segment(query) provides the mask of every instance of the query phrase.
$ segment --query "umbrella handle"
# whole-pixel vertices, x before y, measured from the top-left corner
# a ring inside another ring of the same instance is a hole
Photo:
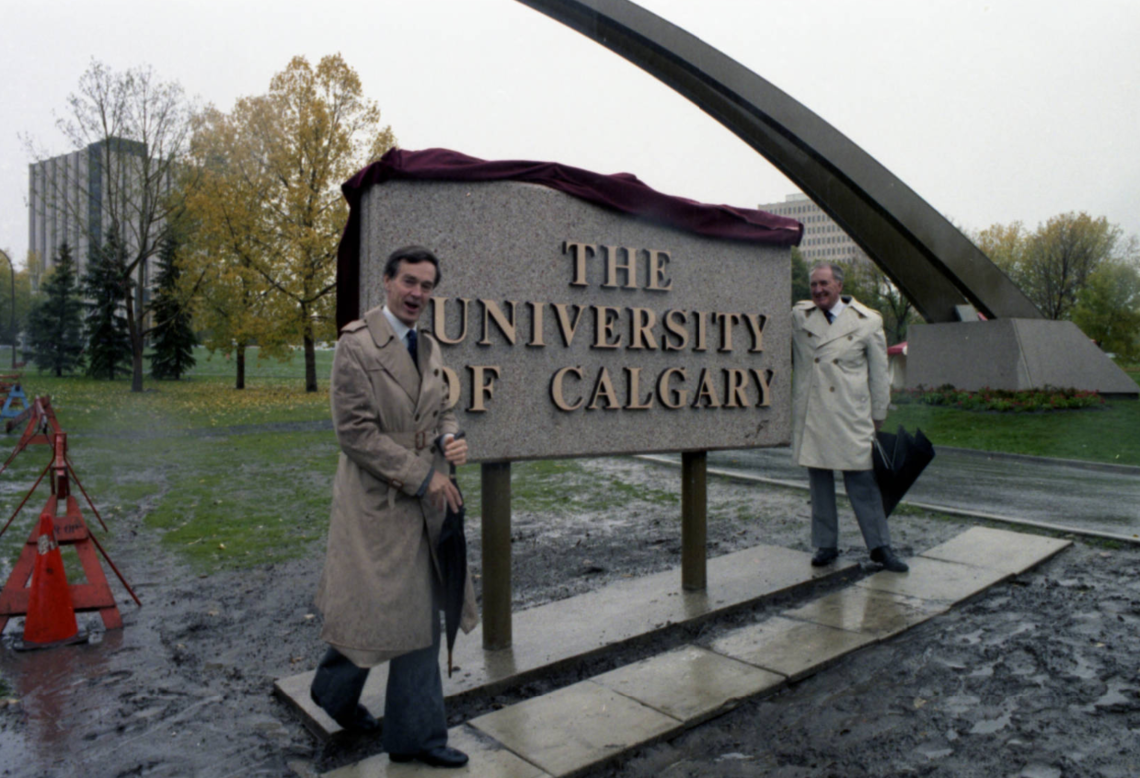
[[[459,431],[453,436],[453,440],[458,440],[466,437],[466,431]],[[454,464],[450,464],[450,475],[454,481],[456,474],[456,468]]]
[[[892,459],[888,457],[877,435],[873,437],[873,445],[877,450],[889,469],[893,470],[893,464]]]

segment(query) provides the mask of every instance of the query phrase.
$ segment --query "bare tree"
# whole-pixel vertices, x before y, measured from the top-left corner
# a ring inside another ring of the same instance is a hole
[[[68,210],[73,223],[81,226],[92,249],[100,246],[109,234],[118,234],[126,251],[125,270],[134,287],[125,300],[132,356],[132,391],[143,391],[143,357],[147,318],[148,258],[153,257],[174,229],[187,187],[176,179],[185,170],[180,164],[191,134],[192,107],[178,83],[162,81],[148,65],[117,72],[94,59],[79,81],[78,90],[68,97],[67,114],[57,120],[57,126],[77,151],[87,150],[85,176],[51,176],[45,185],[52,202],[32,202],[32,208]]]

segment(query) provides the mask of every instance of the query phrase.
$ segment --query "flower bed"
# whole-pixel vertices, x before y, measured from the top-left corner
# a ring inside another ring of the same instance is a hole
[[[1010,413],[1041,412],[1103,407],[1105,401],[1096,391],[1049,388],[1018,391],[986,389],[974,392],[959,390],[947,385],[933,390],[922,387],[892,392],[892,400],[895,405],[922,404],[974,411],[986,411]]]

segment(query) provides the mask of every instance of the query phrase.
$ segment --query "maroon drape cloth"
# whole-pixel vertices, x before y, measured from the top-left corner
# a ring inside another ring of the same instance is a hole
[[[452,150],[436,148],[419,151],[392,149],[379,160],[358,173],[341,187],[351,211],[338,250],[337,329],[359,317],[359,204],[363,191],[373,185],[396,179],[470,181],[512,180],[544,185],[599,205],[709,237],[739,240],[778,246],[797,246],[802,239],[803,225],[795,220],[752,209],[706,204],[657,192],[629,173],[605,175],[556,163],[512,160],[484,161]]]

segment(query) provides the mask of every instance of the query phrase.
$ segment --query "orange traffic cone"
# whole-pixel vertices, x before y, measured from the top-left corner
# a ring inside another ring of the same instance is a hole
[[[45,645],[70,640],[78,635],[78,627],[60,551],[54,535],[52,514],[46,510],[41,514],[38,529],[38,553],[35,560],[31,582],[23,640],[27,644]]]

